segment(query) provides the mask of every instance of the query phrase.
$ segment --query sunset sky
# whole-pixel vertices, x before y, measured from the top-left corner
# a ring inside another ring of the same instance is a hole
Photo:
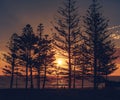
[[[6,47],[5,46],[8,40],[12,33],[19,33],[21,32],[23,27],[27,24],[31,24],[35,32],[36,30],[36,28],[39,23],[43,23],[45,27],[46,32],[50,33],[52,28],[50,23],[52,22],[50,21],[54,22],[53,19],[56,14],[57,14],[57,10],[59,6],[61,6],[62,1],[65,1],[63,0],[0,0],[0,52],[6,51]],[[103,9],[102,10],[104,15],[109,18],[110,22],[110,27],[117,26],[115,25],[120,25],[120,0],[99,0],[102,5],[103,5]],[[86,13],[85,12],[91,3],[92,0],[78,0],[78,5],[80,10],[79,11],[81,16],[82,16]]]

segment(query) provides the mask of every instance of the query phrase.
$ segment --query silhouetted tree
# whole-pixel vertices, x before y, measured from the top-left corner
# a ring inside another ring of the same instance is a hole
[[[90,70],[90,61],[91,57],[90,59],[89,54],[90,53],[85,44],[85,40],[83,39],[82,39],[84,35],[84,33],[82,33],[80,34],[81,42],[81,43],[77,45],[75,45],[73,55],[74,53],[74,67],[75,65],[73,73],[74,78],[72,79],[74,79],[73,81],[73,85],[74,89],[76,85],[75,86],[76,82],[76,78],[80,80],[81,80],[81,85],[82,89],[84,85],[84,81],[87,77],[88,74],[89,76]]]
[[[81,68],[81,72],[82,86],[83,89],[84,85],[84,80],[88,78],[87,77],[91,74],[91,68],[92,70],[91,65],[91,55],[90,57],[91,53],[91,52],[89,48],[88,49],[85,43],[85,41],[84,41],[82,46],[81,47],[81,60],[80,58],[81,64],[79,65],[83,66]]]
[[[15,75],[15,69],[17,68],[18,60],[17,62],[17,57],[18,45],[16,41],[18,39],[18,35],[15,33],[13,34],[12,35],[9,42],[8,43],[7,48],[9,49],[9,53],[5,54],[4,53],[4,57],[5,61],[10,65],[4,67],[3,70],[3,72],[10,75],[11,76],[10,87],[11,88],[13,88],[14,77]]]
[[[33,73],[34,61],[34,57],[35,53],[34,55],[35,51],[34,53],[35,47],[33,47],[37,44],[37,40],[35,34],[34,36],[33,30],[31,26],[32,25],[27,24],[23,29],[23,32],[21,36],[20,35],[19,46],[20,57],[19,58],[23,61],[22,64],[22,65],[26,66],[26,83],[25,87],[28,88],[28,73],[30,68],[30,76],[31,82],[30,80],[31,84],[31,88],[33,88]]]
[[[40,88],[40,74],[41,70],[40,70],[43,64],[43,57],[42,59],[43,54],[42,54],[44,50],[43,47],[44,49],[44,45],[45,43],[43,41],[43,33],[44,27],[42,23],[41,22],[38,26],[37,31],[38,32],[37,35],[38,41],[37,42],[36,51],[35,49],[36,53],[35,66],[35,67],[37,71],[37,87]]]
[[[18,78],[23,75],[22,74],[19,70],[21,68],[17,66],[15,73],[16,82],[15,86],[16,84],[16,88],[18,88]],[[19,62],[18,61],[18,63],[19,63]]]
[[[57,32],[54,36],[55,41],[55,45],[65,53],[63,54],[67,54],[68,62],[68,67],[69,73],[68,78],[69,76],[68,84],[69,88],[71,88],[72,74],[71,76],[73,61],[73,50],[75,45],[80,42],[80,36],[79,38],[80,30],[79,23],[80,21],[79,16],[77,10],[78,8],[76,6],[76,1],[72,0],[67,0],[63,3],[63,7],[60,7],[58,10],[58,17],[56,17],[55,22],[56,20],[56,25],[54,27]]]
[[[97,82],[99,82],[98,78],[99,76],[103,76],[107,75],[111,73],[115,70],[116,70],[116,65],[115,67],[114,60],[116,59],[115,55],[114,57],[115,49],[114,45],[110,39],[110,34],[107,29],[108,25],[108,20],[104,17],[100,11],[101,7],[97,0],[93,0],[93,2],[90,6],[85,17],[84,18],[85,29],[86,29],[85,33],[83,37],[84,37],[86,46],[89,51],[88,57],[91,57],[91,62],[92,68],[91,68],[93,72],[94,82],[94,87],[96,90],[97,86]]]
[[[37,32],[38,30],[37,39],[38,39],[37,44],[35,49],[36,55],[35,61],[34,62],[37,73],[37,84],[38,86],[36,87],[40,88],[40,78],[41,76],[40,75],[42,70],[43,74],[42,72],[43,78],[43,84],[42,88],[45,88],[46,79],[47,75],[46,77],[47,73],[47,67],[53,66],[54,57],[54,53],[52,45],[52,41],[53,40],[49,39],[48,35],[44,35],[46,34],[42,31],[44,31],[44,27],[43,24],[40,24],[38,27]]]
[[[44,42],[45,40],[44,54],[43,60],[44,58],[43,62],[44,61],[43,65],[44,67],[44,75],[43,84],[43,88],[45,88],[46,81],[47,75],[47,70],[49,67],[53,67],[54,66],[55,56],[54,58],[55,53],[52,45],[52,41],[53,40],[49,39],[49,35],[45,35]]]

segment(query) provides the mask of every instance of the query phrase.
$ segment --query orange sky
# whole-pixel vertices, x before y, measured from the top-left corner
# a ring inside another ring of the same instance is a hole
[[[59,63],[56,65],[62,66],[64,68],[66,65],[66,60],[59,56],[56,56],[56,63]],[[3,61],[2,60],[3,58],[1,54],[0,55],[1,56],[0,63],[0,75],[3,75],[2,68],[7,64]],[[119,63],[117,64],[116,64],[118,68],[118,69],[110,75],[114,76],[120,76],[120,67],[119,69],[120,65]],[[117,59],[119,60],[115,62],[119,62],[120,59]]]
[[[28,0],[14,0],[14,2],[10,0],[0,0],[0,5],[1,9],[0,10],[1,14],[0,19],[0,53],[7,50],[6,48],[7,42],[12,34],[15,32],[17,33],[21,33],[23,28],[26,24],[31,24],[34,30],[35,31],[36,31],[37,25],[41,23],[45,26],[45,32],[49,34],[50,32],[51,34],[51,28],[53,28],[52,24],[51,26],[51,21],[54,21],[54,17],[57,13],[57,11],[58,7],[62,5],[62,1],[65,1],[63,0],[29,0],[29,2],[26,1]],[[120,14],[118,9],[120,9],[120,0],[100,0],[100,2],[103,6],[103,11],[104,15],[110,19],[110,27],[118,25],[120,25]],[[91,3],[92,0],[76,0],[78,1],[79,9],[80,16],[84,16],[85,13]],[[120,70],[116,70],[112,75],[119,75],[120,71]],[[116,41],[117,47],[120,46],[120,39],[117,39]],[[3,61],[0,60],[0,70],[1,71],[1,67],[5,66],[4,65]],[[118,66],[120,66],[119,63]],[[118,55],[120,54],[119,52]],[[2,74],[1,72],[0,73],[1,74]]]

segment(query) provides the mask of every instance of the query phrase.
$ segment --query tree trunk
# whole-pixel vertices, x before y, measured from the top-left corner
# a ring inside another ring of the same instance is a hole
[[[18,88],[18,69],[17,67],[16,78],[16,88]]]
[[[96,46],[97,48],[96,43],[96,38],[95,36],[94,47],[94,65],[93,63],[94,69],[94,89],[97,89],[97,58],[96,51],[97,53]]]
[[[14,74],[14,70],[15,64],[15,59],[13,59],[12,66],[12,71],[11,75],[12,73],[11,77],[10,88],[13,88]]]
[[[75,69],[75,65],[74,67],[74,76],[73,87],[75,90],[76,86],[75,88],[76,84],[76,80]]]
[[[68,57],[69,61],[68,59],[69,63],[68,61],[69,69],[69,84],[68,85],[70,90],[71,88],[71,37],[70,39],[71,33],[71,25],[70,27],[71,22],[71,18],[70,15],[71,16],[70,12],[70,8],[71,4],[70,3],[72,1],[69,0],[69,11],[68,10],[69,15],[69,21],[68,34],[69,34],[68,39]]]
[[[82,90],[84,87],[84,77],[82,73]]]
[[[38,68],[37,71],[38,75],[37,76],[37,86],[39,90],[40,88],[40,68]]]
[[[28,86],[28,64],[26,64],[26,82],[25,87],[27,90]]]
[[[43,85],[43,90],[45,88],[46,78],[46,65],[45,67],[44,74]]]
[[[33,77],[32,70],[32,66],[30,66],[30,71],[31,83],[31,88],[33,88]]]
[[[84,67],[86,66],[82,66],[82,90],[84,87],[84,78],[85,72],[85,68]]]
[[[69,89],[71,89],[71,61],[70,52],[69,55]]]

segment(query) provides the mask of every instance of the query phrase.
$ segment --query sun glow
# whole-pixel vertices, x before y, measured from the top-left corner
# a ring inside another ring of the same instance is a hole
[[[58,63],[56,64],[60,66],[61,65],[63,65],[63,59],[59,58],[58,58],[56,62]]]

